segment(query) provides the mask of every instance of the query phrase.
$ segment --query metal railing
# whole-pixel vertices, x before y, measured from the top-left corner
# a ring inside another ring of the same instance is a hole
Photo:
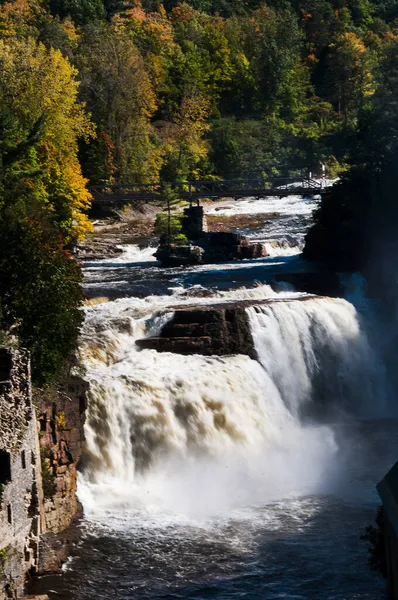
[[[320,181],[307,177],[276,177],[267,179],[262,178],[252,179],[217,180],[203,180],[183,182],[179,181],[170,184],[175,192],[181,199],[194,200],[202,198],[229,197],[259,196],[270,195],[275,196],[292,195],[319,194],[326,186]],[[138,200],[155,201],[161,199],[161,182],[145,184],[129,184],[95,185],[89,187],[95,202],[130,201]]]

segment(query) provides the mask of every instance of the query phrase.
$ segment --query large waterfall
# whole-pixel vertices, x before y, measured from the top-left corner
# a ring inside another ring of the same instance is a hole
[[[371,345],[356,309],[346,300],[325,298],[298,298],[292,293],[275,294],[267,285],[255,288],[219,293],[210,302],[226,302],[244,298],[258,299],[273,298],[271,303],[247,308],[258,360],[241,355],[224,357],[184,356],[147,350],[139,351],[134,340],[156,333],[173,315],[167,306],[187,303],[204,302],[176,293],[172,296],[123,299],[88,307],[81,347],[81,363],[90,385],[86,426],[87,454],[86,467],[80,483],[80,492],[88,515],[95,516],[116,505],[170,514],[207,515],[279,498],[286,494],[318,492],[325,488],[338,449],[330,423],[354,414],[368,415],[377,407],[382,410],[385,394],[383,365]]]

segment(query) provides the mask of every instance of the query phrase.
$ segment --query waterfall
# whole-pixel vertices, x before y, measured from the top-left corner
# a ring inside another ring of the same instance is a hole
[[[318,414],[345,411],[363,416],[383,412],[386,395],[384,366],[377,352],[370,344],[359,315],[352,304],[342,299],[316,298],[300,302],[282,303],[248,308],[255,345],[259,360],[270,379],[274,382],[283,401],[293,415],[299,417],[311,407]]]
[[[90,385],[88,409],[85,428],[87,451],[86,467],[80,483],[80,494],[88,514],[95,515],[115,504],[148,510],[199,514],[239,507],[298,491],[308,493],[322,488],[337,447],[332,428],[315,421],[315,415],[334,413],[334,418],[350,412],[365,414],[376,399],[382,403],[384,372],[369,342],[353,304],[340,299],[310,298],[303,301],[274,302],[247,308],[258,360],[240,355],[224,357],[184,356],[147,350],[139,351],[135,345],[135,339],[158,332],[172,315],[166,305],[196,301],[176,294],[171,302],[169,297],[138,299],[130,298],[88,308],[81,346],[81,362]],[[253,297],[277,296],[266,285],[253,289],[219,294],[219,300]]]

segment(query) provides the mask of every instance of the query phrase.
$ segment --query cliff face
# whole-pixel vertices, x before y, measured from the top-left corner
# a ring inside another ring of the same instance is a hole
[[[72,378],[56,391],[35,394],[35,401],[38,418],[43,482],[44,504],[39,572],[58,571],[68,555],[71,538],[70,532],[62,535],[77,518],[81,516],[82,510],[76,495],[77,487],[77,468],[81,457],[84,438],[83,431],[84,424],[86,383],[78,378]]]

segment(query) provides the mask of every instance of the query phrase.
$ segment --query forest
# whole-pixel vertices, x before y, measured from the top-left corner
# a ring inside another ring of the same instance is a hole
[[[392,183],[398,125],[398,4],[392,0],[268,0],[192,0],[188,3],[165,0],[14,0],[0,3],[0,314],[3,343],[15,339],[31,350],[35,383],[44,386],[59,376],[74,348],[82,317],[81,271],[70,255],[70,247],[90,230],[88,184],[126,183],[213,178],[252,177],[312,171],[317,174],[324,164],[330,177],[341,176],[339,190],[326,199],[317,214],[315,232],[310,232],[306,256],[327,258],[337,236],[347,240],[340,251],[347,263],[347,253],[360,238],[359,248],[367,246],[364,223],[374,219],[375,194],[380,196],[380,180]],[[362,262],[354,257],[350,269]]]

